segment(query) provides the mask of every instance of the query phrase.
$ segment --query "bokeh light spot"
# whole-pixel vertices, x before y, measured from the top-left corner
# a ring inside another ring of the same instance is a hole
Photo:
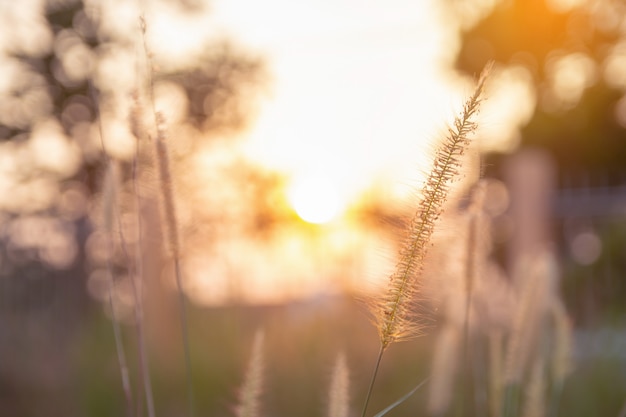
[[[288,198],[290,203],[300,218],[309,223],[320,224],[326,223],[338,217],[342,209],[342,204],[338,189],[331,178],[323,174],[311,174],[295,179],[288,191]]]
[[[575,236],[570,243],[571,254],[576,262],[582,265],[589,265],[595,262],[600,256],[602,248],[602,244],[597,234],[592,232],[584,232]]]
[[[551,84],[550,99],[544,103],[548,109],[557,111],[570,108],[578,103],[586,89],[595,83],[597,75],[597,70],[596,65],[592,58],[585,54],[581,53],[574,53],[564,56],[556,56],[549,59],[547,66]]]

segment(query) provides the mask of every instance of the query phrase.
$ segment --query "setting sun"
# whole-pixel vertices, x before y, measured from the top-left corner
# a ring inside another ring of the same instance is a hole
[[[288,198],[291,205],[301,219],[307,222],[317,224],[327,223],[337,218],[343,210],[345,205],[342,201],[337,186],[333,183],[332,178],[323,174],[311,174],[294,179],[288,191]]]

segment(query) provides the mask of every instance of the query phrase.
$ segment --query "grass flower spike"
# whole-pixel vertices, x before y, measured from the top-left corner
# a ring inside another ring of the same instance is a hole
[[[481,74],[475,91],[465,104],[461,113],[455,120],[453,127],[449,127],[447,137],[437,151],[433,167],[423,187],[417,212],[410,224],[408,236],[400,254],[400,259],[395,271],[391,276],[387,294],[375,304],[374,311],[380,338],[383,349],[396,341],[402,340],[418,335],[421,328],[414,320],[414,315],[410,307],[418,288],[418,282],[436,223],[443,210],[444,204],[448,197],[450,185],[461,173],[461,157],[465,152],[470,142],[469,135],[477,128],[473,119],[478,112],[482,98],[486,77],[491,67],[490,64]]]
[[[493,64],[488,64],[480,76],[474,92],[465,103],[460,114],[448,130],[447,136],[436,152],[433,166],[421,191],[418,209],[409,226],[407,236],[401,250],[398,263],[395,270],[392,274],[386,292],[381,299],[375,300],[372,304],[373,315],[378,329],[381,345],[363,410],[362,417],[366,414],[367,406],[383,353],[390,344],[419,335],[423,328],[413,309],[416,296],[419,290],[422,271],[427,252],[431,244],[431,239],[438,219],[442,213],[449,194],[451,183],[460,177],[462,169],[462,158],[470,143],[470,135],[477,127],[474,119],[479,110],[487,77]]]

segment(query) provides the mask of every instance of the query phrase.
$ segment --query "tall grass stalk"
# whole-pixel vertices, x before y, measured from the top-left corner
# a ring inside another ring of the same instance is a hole
[[[544,365],[545,357],[538,351],[531,366],[528,382],[525,391],[525,399],[522,417],[545,417],[546,413],[546,400],[545,396],[546,388],[546,376],[544,370],[545,366]]]
[[[434,348],[434,354],[431,369],[431,378],[430,389],[427,407],[429,414],[435,416],[442,416],[449,409],[454,393],[455,379],[461,352],[461,334],[457,325],[448,323],[442,327],[438,333]]]
[[[559,413],[559,409],[562,391],[565,380],[570,371],[571,365],[572,327],[564,305],[561,299],[556,299],[551,305],[550,312],[554,331],[553,350],[551,367],[552,387],[549,409],[549,417],[557,417]]]
[[[144,391],[147,409],[148,417],[155,417],[154,399],[150,374],[145,338],[143,302],[143,256],[142,252],[143,240],[142,197],[139,181],[139,160],[140,144],[145,142],[145,134],[141,125],[142,115],[138,92],[134,92],[133,97],[133,106],[131,111],[130,120],[131,131],[136,139],[131,171],[133,186],[133,193],[135,200],[135,207],[137,234],[137,241],[135,247],[135,264],[129,262],[131,275],[132,288],[135,305],[135,323],[137,332],[140,369],[140,385]],[[120,226],[120,239],[125,256],[130,259],[129,252]],[[139,401],[137,415],[142,416],[141,403]]]
[[[193,378],[192,372],[186,301],[183,288],[182,277],[180,242],[173,185],[165,130],[164,126],[165,122],[162,114],[156,110],[154,94],[154,78],[152,61],[146,38],[147,25],[143,16],[140,21],[144,50],[148,68],[147,72],[149,99],[154,117],[156,133],[154,140],[156,155],[156,160],[162,197],[162,208],[165,221],[166,237],[174,264],[174,271],[179,299],[180,318],[186,371],[189,411],[191,417],[195,415]]]
[[[123,383],[128,406],[132,409],[133,402],[128,369],[121,336],[121,331],[117,318],[112,294],[114,289],[114,282],[111,262],[114,250],[113,223],[117,223],[118,236],[122,253],[128,266],[134,307],[135,325],[137,333],[138,347],[138,356],[140,364],[139,391],[143,390],[147,405],[148,417],[155,417],[155,412],[150,374],[146,349],[143,322],[143,300],[141,292],[142,262],[141,197],[137,178],[139,145],[142,140],[140,125],[139,98],[135,95],[133,103],[133,109],[130,119],[131,130],[137,141],[132,163],[132,175],[134,194],[136,200],[137,240],[135,258],[133,263],[124,233],[119,210],[116,210],[119,178],[119,167],[108,154],[105,144],[102,123],[102,115],[99,109],[97,96],[94,88],[90,84],[90,90],[99,115],[98,124],[100,142],[107,168],[103,189],[104,226],[107,233],[107,268],[110,282],[109,297],[109,302],[114,323],[115,342],[122,373]],[[129,411],[129,415],[143,416],[142,407],[142,399],[138,398],[135,411]]]
[[[488,380],[488,398],[490,414],[491,417],[500,417],[502,410],[502,394],[503,389],[502,374],[503,352],[503,335],[501,330],[493,330],[488,335],[488,359],[489,363],[488,368],[489,375]]]
[[[519,412],[519,393],[523,387],[525,371],[534,357],[542,354],[542,331],[545,327],[545,319],[551,304],[556,300],[555,287],[558,273],[554,257],[548,250],[544,249],[533,255],[522,256],[518,261],[515,279],[521,286],[520,295],[518,300],[507,347],[504,372],[505,391],[504,412],[504,417],[516,416]]]
[[[380,339],[380,348],[362,412],[362,417],[366,415],[367,409],[382,357],[388,346],[394,342],[409,339],[422,333],[423,325],[412,308],[416,296],[419,292],[423,265],[437,221],[441,214],[449,194],[450,184],[461,176],[463,169],[462,157],[470,143],[470,135],[476,128],[475,117],[478,112],[482,100],[486,78],[492,66],[488,65],[480,76],[474,92],[465,103],[460,115],[455,120],[453,126],[448,128],[447,136],[435,154],[434,164],[422,189],[418,209],[408,228],[408,235],[400,252],[399,261],[392,275],[385,295],[371,304]]]
[[[264,353],[264,331],[258,330],[255,336],[248,368],[242,385],[239,394],[239,402],[235,410],[236,417],[259,417],[260,413],[260,400],[262,392],[264,380],[263,376],[264,368],[264,363],[263,359]]]
[[[162,197],[163,197],[163,207],[167,232],[167,240],[169,244],[174,264],[174,271],[179,299],[180,318],[183,342],[186,370],[189,400],[189,405],[190,415],[194,417],[194,394],[188,325],[186,301],[183,288],[181,263],[177,217],[176,215],[169,162],[169,157],[165,140],[162,116],[157,112],[157,133],[155,142]]]
[[[463,410],[473,404],[474,384],[471,355],[472,355],[469,330],[470,330],[472,300],[479,259],[485,257],[487,254],[478,248],[478,228],[484,214],[483,208],[486,190],[486,186],[484,182],[479,181],[474,187],[470,197],[471,199],[468,210],[469,217],[468,222],[468,228],[466,246],[464,280],[465,306],[463,330],[463,353],[465,366],[463,371],[464,377],[464,382],[462,385],[462,391],[460,395],[461,405],[460,409]]]
[[[332,375],[329,391],[329,396],[328,417],[348,417],[350,409],[349,386],[350,387],[348,366],[347,366],[345,354],[339,353],[336,359]]]
[[[115,286],[112,262],[114,254],[113,223],[116,216],[115,210],[116,206],[115,202],[117,195],[117,184],[118,180],[117,167],[113,160],[107,158],[106,170],[103,189],[103,204],[104,226],[106,237],[107,259],[108,301],[110,309],[116,349],[124,393],[126,399],[128,416],[133,416],[134,410],[132,390],[130,380],[130,374],[128,368],[125,350],[123,344],[121,330],[114,299]],[[100,130],[101,139],[102,141],[102,130]]]
[[[89,82],[88,89],[96,109],[98,117],[98,130],[103,156],[105,161],[106,171],[103,184],[102,196],[103,202],[102,209],[104,228],[106,239],[107,262],[106,262],[108,286],[108,298],[111,315],[117,357],[121,375],[122,383],[127,405],[127,414],[132,417],[134,411],[132,390],[126,356],[122,340],[121,328],[116,313],[116,309],[113,296],[115,289],[112,261],[114,254],[114,240],[113,233],[115,219],[117,219],[119,234],[123,231],[119,224],[120,216],[117,207],[119,167],[109,155],[104,142],[104,131],[102,123],[102,114],[100,110],[98,94],[93,84]]]

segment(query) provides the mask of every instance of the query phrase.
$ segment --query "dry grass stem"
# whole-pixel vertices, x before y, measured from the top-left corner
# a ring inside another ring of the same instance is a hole
[[[328,417],[349,417],[349,373],[345,355],[340,353],[337,357],[334,367],[331,380],[329,392],[329,402]]]
[[[135,302],[135,316],[138,344],[140,368],[140,384],[143,389],[146,402],[148,417],[155,417],[154,400],[145,339],[143,301],[143,256],[142,252],[143,240],[142,197],[139,176],[139,156],[140,146],[145,140],[144,130],[142,126],[142,109],[138,92],[134,92],[129,122],[132,132],[136,139],[135,150],[133,157],[131,175],[132,173],[133,192],[135,200],[135,210],[137,229],[137,241],[135,245],[135,257],[134,268],[131,262],[131,278],[133,295]],[[120,239],[125,256],[130,260],[130,255],[120,226]],[[141,402],[139,402],[137,416],[142,415]]]
[[[517,384],[522,381],[525,369],[531,357],[542,328],[543,317],[548,308],[549,304],[555,297],[553,286],[557,279],[556,261],[550,253],[545,251],[533,257],[520,259],[517,273],[522,273],[515,282],[522,282],[521,293],[518,300],[509,338],[505,362],[504,377],[505,384]]]
[[[108,295],[109,306],[111,313],[115,344],[124,392],[127,404],[127,412],[129,416],[133,416],[134,409],[132,391],[130,380],[130,375],[127,363],[126,355],[122,340],[122,333],[117,315],[114,295],[115,291],[115,286],[112,262],[115,248],[113,226],[115,218],[119,217],[116,212],[117,205],[116,202],[118,193],[117,189],[119,180],[118,167],[114,161],[107,157],[107,164],[103,187],[103,222],[106,235],[107,257]]]
[[[104,132],[102,124],[102,116],[100,111],[98,97],[94,87],[90,82],[89,89],[99,117],[97,122],[100,141],[104,159],[106,163],[106,171],[103,184],[102,197],[103,201],[102,205],[103,213],[103,224],[106,237],[108,289],[108,299],[111,312],[116,350],[121,375],[122,383],[127,405],[127,412],[129,416],[133,416],[134,408],[132,391],[130,381],[130,375],[127,363],[126,355],[122,340],[121,328],[118,320],[116,316],[116,308],[114,300],[114,295],[115,287],[112,261],[114,254],[114,225],[115,219],[120,217],[117,208],[119,173],[119,167],[115,161],[109,157],[104,140]]]
[[[563,384],[564,380],[571,371],[572,365],[571,360],[573,339],[572,330],[572,325],[561,299],[556,299],[551,305],[551,312],[554,328],[554,335],[551,372],[552,372],[552,378],[555,384],[559,385]]]
[[[546,413],[546,400],[545,396],[546,388],[544,365],[544,358],[542,354],[537,354],[534,359],[530,373],[526,389],[526,395],[522,417],[545,417]]]
[[[501,331],[497,330],[489,333],[488,338],[488,359],[489,363],[488,378],[488,396],[490,415],[493,417],[497,417],[501,416],[503,395],[502,367],[503,361],[503,335]]]
[[[179,299],[180,315],[185,361],[188,392],[189,412],[191,416],[195,415],[195,407],[189,336],[185,297],[183,289],[178,225],[168,150],[164,125],[165,121],[162,114],[156,110],[154,95],[154,78],[152,61],[146,38],[147,25],[143,16],[140,20],[144,50],[148,67],[147,73],[149,98],[154,116],[156,135],[154,139],[156,155],[156,161],[162,197],[163,215],[165,220],[166,238],[170,248],[174,265],[174,271]]]
[[[254,339],[250,361],[242,386],[239,393],[239,402],[235,410],[236,417],[259,417],[260,413],[260,400],[263,388],[264,378],[263,379],[264,365],[264,331],[258,331]]]
[[[447,411],[450,406],[454,392],[455,378],[458,366],[458,361],[461,356],[461,336],[458,327],[454,325],[446,325],[441,330],[438,336],[435,344],[434,355],[432,366],[430,389],[427,408],[430,414],[435,416],[442,415]]]
[[[170,250],[174,259],[180,259],[179,235],[175,202],[169,158],[168,148],[166,142],[166,135],[164,127],[164,121],[161,113],[157,113],[157,134],[155,140],[156,158],[159,174],[159,180],[162,197],[163,211],[166,229],[166,240],[169,245]]]

